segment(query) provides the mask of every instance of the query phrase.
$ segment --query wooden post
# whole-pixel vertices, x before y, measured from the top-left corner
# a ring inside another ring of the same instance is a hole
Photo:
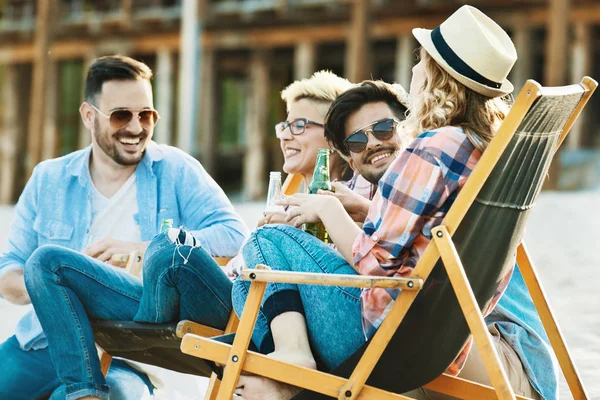
[[[41,155],[41,159],[44,160],[56,157],[58,154],[58,132],[57,119],[59,99],[58,96],[58,71],[57,62],[50,60],[48,64],[48,78],[46,92],[45,109],[43,129],[43,146]]]
[[[79,134],[79,149],[83,148],[91,144],[91,135],[80,119]],[[97,54],[93,51],[86,55],[84,59],[83,74],[81,78],[84,82],[82,86],[85,89],[85,82],[88,70],[91,65],[97,56]],[[84,97],[83,99],[84,94],[82,92],[82,100],[85,101]]]
[[[514,41],[518,56],[518,58],[512,71],[510,78],[515,88],[515,93],[518,93],[528,79],[532,78],[532,52],[534,51],[532,47],[531,30],[528,26],[526,19],[519,19],[519,21],[514,27]]]
[[[200,101],[200,107],[201,123],[199,152],[202,164],[208,173],[212,175],[215,171],[218,152],[218,127],[217,114],[219,99],[217,91],[218,85],[218,76],[216,59],[214,50],[205,48],[203,53],[202,66],[202,81],[201,85],[202,89],[202,95]]]
[[[250,87],[246,110],[246,137],[247,149],[244,161],[244,168],[243,185],[246,199],[255,200],[263,198],[266,190],[266,157],[265,153],[268,117],[269,111],[269,53],[265,50],[259,49],[252,52],[250,67]]]
[[[397,38],[397,44],[395,66],[395,78],[396,82],[403,86],[406,91],[409,92],[412,74],[412,70],[415,60],[414,50],[415,48],[415,42],[412,35],[402,35]]]
[[[567,58],[568,54],[567,49],[569,21],[570,0],[550,0],[550,13],[547,26],[546,49],[545,81],[544,84],[548,86],[556,86],[565,84],[567,65]]]
[[[346,53],[345,72],[346,77],[352,82],[359,82],[369,78],[370,72],[370,60],[371,60],[369,48],[369,0],[354,0],[351,13],[351,22],[349,30]]]
[[[188,153],[193,153],[196,130],[197,99],[198,79],[198,70],[200,25],[198,4],[198,0],[183,0],[182,4],[180,54],[179,63],[179,92],[178,115],[178,127],[177,146],[184,151]]]
[[[545,76],[544,85],[549,86],[558,86],[565,85],[567,60],[568,53],[567,48],[569,22],[570,0],[550,0],[550,10],[547,28],[546,45],[546,55]],[[544,189],[554,190],[558,188],[558,184],[560,172],[560,154],[557,153],[554,158],[549,171],[549,178],[544,185]]]
[[[156,108],[159,112],[161,118],[154,131],[154,139],[157,143],[164,144],[172,144],[173,114],[173,95],[174,91],[173,76],[173,55],[167,48],[162,48],[157,51],[156,84],[156,90],[157,92],[155,100]]]
[[[34,46],[32,81],[30,104],[30,109],[26,171],[27,176],[30,176],[34,168],[41,160],[41,153],[45,105],[48,79],[49,47],[51,31],[51,8],[56,6],[55,1],[47,0],[37,0],[36,17],[36,28]]]
[[[125,29],[130,29],[132,25],[133,13],[133,0],[121,0],[120,10],[121,18],[121,26]]]
[[[18,64],[6,64],[3,69],[3,80],[1,98],[4,109],[2,127],[0,130],[0,150],[1,154],[0,161],[0,204],[8,204],[12,202],[14,198],[14,192],[16,180],[18,146],[18,139],[21,133],[21,119],[19,116],[19,97]]]
[[[308,78],[315,72],[316,66],[316,47],[315,43],[307,41],[303,41],[296,45],[294,56],[294,80],[298,80]]]
[[[591,42],[591,27],[587,24],[579,23],[574,26],[575,39],[571,49],[571,53],[570,82],[578,82],[586,75],[591,75],[591,61],[593,58],[593,50]],[[576,149],[580,147],[582,143],[582,137],[587,111],[583,112],[575,123],[566,139],[566,149]]]

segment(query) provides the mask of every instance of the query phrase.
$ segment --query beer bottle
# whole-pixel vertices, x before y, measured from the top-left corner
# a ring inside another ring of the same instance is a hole
[[[270,176],[268,189],[267,200],[265,209],[265,213],[272,212],[283,211],[283,206],[277,205],[276,206],[275,202],[283,199],[282,188],[282,181],[281,172],[275,171],[270,172]]]
[[[160,233],[164,233],[168,231],[171,227],[172,228],[173,223],[173,219],[164,219],[161,221],[160,232]]]
[[[319,148],[318,151],[315,167],[312,180],[308,187],[308,189],[310,194],[317,194],[318,190],[325,190],[330,191],[332,190],[329,172],[329,157],[330,149]],[[326,243],[330,243],[329,235],[321,221],[316,223],[306,223],[304,227],[304,231],[316,237]]]

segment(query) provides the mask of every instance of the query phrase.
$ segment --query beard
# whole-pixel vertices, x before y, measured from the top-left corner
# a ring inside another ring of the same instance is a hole
[[[126,131],[127,130],[122,129],[113,134],[106,131],[102,131],[97,116],[94,120],[94,129],[93,134],[96,141],[101,150],[116,163],[122,166],[130,166],[139,164],[143,156],[145,149],[145,145],[143,148],[137,155],[126,153],[118,148],[116,137],[126,137],[130,138],[135,137]],[[147,139],[149,135],[147,130],[145,128],[140,135],[135,136],[140,138],[140,142],[144,143]],[[111,141],[112,137],[116,138],[112,141]]]
[[[399,151],[399,147],[394,145],[387,145],[380,147],[376,148],[368,152],[363,158],[363,165],[367,168],[360,168],[363,170],[361,172],[359,168],[359,171],[364,178],[372,184],[377,185],[379,181],[383,176],[387,170],[389,166],[397,156]],[[369,165],[367,161],[372,155],[382,151],[388,151],[392,153],[392,154],[386,162],[385,166],[373,167],[366,167]]]

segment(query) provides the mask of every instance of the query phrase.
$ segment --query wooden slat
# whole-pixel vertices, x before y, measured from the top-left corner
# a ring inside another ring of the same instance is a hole
[[[254,327],[266,286],[265,282],[253,282],[250,287],[249,293],[244,308],[244,310],[233,345],[226,359],[222,382],[218,394],[217,399],[222,400],[231,400],[244,363]],[[182,342],[182,352],[184,347],[184,342]]]
[[[282,185],[282,193],[287,196],[290,196],[297,192],[299,188],[303,181],[302,175],[298,174],[291,174],[286,177],[286,179]]]
[[[222,267],[227,265],[227,263],[232,259],[229,257],[213,257],[213,258],[217,263],[218,265],[222,266]]]
[[[564,374],[574,399],[585,400],[589,398],[584,387],[575,365],[569,352],[565,341],[540,282],[530,257],[523,242],[517,249],[517,263],[549,339],[560,366]]]
[[[496,400],[498,397],[495,391],[492,387],[467,380],[457,377],[444,374],[424,386],[424,388],[461,399],[468,400]],[[517,400],[532,400],[532,399],[522,396],[516,395]]]
[[[188,320],[183,320],[178,323],[176,330],[176,335],[180,338],[187,334],[193,334],[199,336],[205,337],[209,337],[220,336],[224,334],[224,331],[217,329]]]
[[[423,280],[410,278],[377,277],[358,275],[332,274],[312,273],[270,270],[246,269],[240,272],[242,279],[260,282],[281,282],[301,284],[323,285],[351,287],[372,288],[391,288],[409,290],[420,290],[423,284]]]
[[[291,385],[298,386],[336,398],[346,380],[337,376],[275,360],[263,355],[248,351],[243,367],[244,371],[250,374],[256,374]],[[223,364],[229,360],[231,346],[194,335],[185,335],[182,341],[181,349],[184,353]],[[407,397],[385,391],[369,386],[365,386],[358,400],[391,400],[408,399]]]
[[[465,272],[460,259],[447,228],[443,224],[432,229],[433,240],[439,252],[451,283],[461,308],[483,360],[485,367],[500,400],[509,400],[514,399],[515,395],[509,382],[506,373],[500,364],[500,360],[492,342],[480,309]]]

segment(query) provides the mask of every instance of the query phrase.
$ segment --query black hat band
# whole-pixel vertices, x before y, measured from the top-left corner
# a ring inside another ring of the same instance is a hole
[[[431,33],[431,39],[436,49],[447,64],[460,74],[472,80],[489,87],[499,89],[503,84],[489,80],[474,70],[467,64],[452,50],[443,37],[439,27],[436,27]]]

